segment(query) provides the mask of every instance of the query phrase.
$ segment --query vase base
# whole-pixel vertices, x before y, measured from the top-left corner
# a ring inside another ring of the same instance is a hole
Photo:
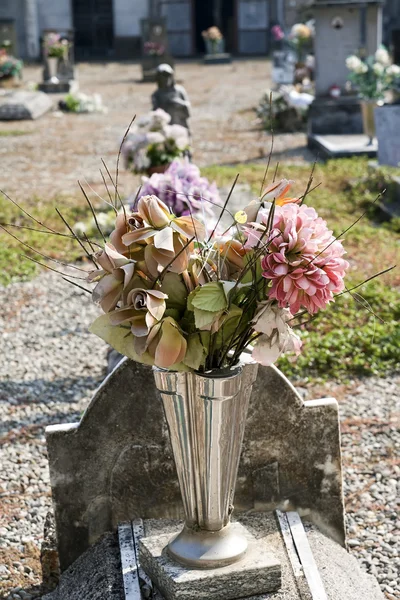
[[[186,527],[169,542],[167,550],[170,557],[185,566],[196,568],[207,569],[223,567],[234,563],[242,559],[246,552],[248,545],[247,539],[235,524],[229,524],[221,530],[216,532],[202,530],[196,531]]]
[[[240,589],[240,597],[256,596],[270,592],[277,591],[281,586],[281,564],[270,551],[265,539],[255,539],[244,526],[237,522],[230,525],[239,537],[243,536],[247,542],[247,549],[242,558],[232,564],[218,568],[196,568],[185,566],[172,559],[168,547],[170,540],[171,533],[163,533],[140,539],[139,546],[139,562],[144,570],[167,600],[232,600],[237,598]]]

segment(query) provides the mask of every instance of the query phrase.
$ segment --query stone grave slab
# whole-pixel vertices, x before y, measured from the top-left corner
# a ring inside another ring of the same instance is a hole
[[[51,109],[53,105],[51,100],[44,92],[26,91],[11,91],[0,96],[0,120],[22,120],[27,119],[34,120],[40,117]]]
[[[327,600],[384,600],[384,596],[375,578],[361,569],[356,558],[339,545],[321,533],[318,527],[303,519],[304,532],[323,586],[316,596],[314,581],[304,575],[310,569],[310,564],[303,564],[296,551],[297,547],[291,537],[286,544],[286,533],[273,513],[255,513],[241,516],[240,521],[256,539],[263,539],[282,564],[282,587],[272,594],[259,596],[250,600],[265,600],[269,598],[276,600]],[[150,597],[154,600],[164,600],[162,596],[145,575],[141,566],[136,564],[136,548],[132,533],[135,528],[135,523],[124,523],[119,526],[119,548],[117,534],[105,534],[92,547],[87,549],[61,576],[60,583],[56,590],[44,596],[42,600],[80,600],[92,598],[98,600],[143,600]],[[175,521],[154,519],[144,521],[144,534],[148,536],[172,534],[179,524]],[[129,575],[137,570],[136,586],[125,585]],[[130,543],[126,533],[132,532]],[[192,596],[197,599],[195,587]]]
[[[183,514],[180,492],[161,401],[155,387],[151,368],[124,358],[95,393],[80,422],[49,426],[46,430],[47,446],[61,570],[65,569],[104,533],[115,529],[120,522],[141,518],[182,518]],[[345,540],[340,443],[337,402],[332,398],[304,402],[294,388],[278,369],[261,367],[251,398],[235,496],[235,514],[245,511],[269,511],[277,507],[296,508],[315,522],[329,535],[343,545]]]
[[[373,140],[372,144],[368,145],[368,136],[364,134],[319,135],[315,134],[308,135],[308,147],[318,152],[320,158],[330,159],[331,158],[339,158],[364,155],[370,157],[376,157],[378,146],[376,138]]]
[[[228,53],[218,53],[214,54],[206,54],[203,59],[204,64],[228,64],[232,62],[231,55]]]
[[[375,118],[376,133],[379,144],[378,147],[378,161],[380,165],[384,165],[396,167],[400,167],[400,104],[398,105],[387,105],[376,108],[374,112]]]

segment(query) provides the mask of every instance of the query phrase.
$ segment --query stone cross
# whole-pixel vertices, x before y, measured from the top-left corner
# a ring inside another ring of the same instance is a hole
[[[49,426],[45,429],[61,569],[64,570],[105,532],[115,530],[119,523],[139,518],[182,518],[183,514],[180,493],[161,401],[155,387],[151,368],[124,359],[105,380],[93,397],[80,422]],[[311,519],[328,535],[343,545],[345,540],[339,424],[337,402],[331,398],[304,402],[290,383],[276,367],[261,367],[251,398],[235,496],[235,514],[245,511],[270,511],[277,507],[287,510],[297,510]]]

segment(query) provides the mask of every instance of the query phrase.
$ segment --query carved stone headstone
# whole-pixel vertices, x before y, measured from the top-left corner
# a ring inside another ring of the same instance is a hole
[[[168,50],[168,39],[166,27],[166,19],[158,16],[152,16],[148,19],[141,19],[141,26],[142,54],[142,73],[143,81],[147,81],[156,82],[156,70],[159,65],[164,63],[174,67],[174,62]]]
[[[379,164],[396,167],[400,167],[400,105],[387,105],[375,109],[375,120],[376,134],[378,141],[378,158]]]
[[[52,101],[45,93],[41,92],[19,91],[12,91],[0,96],[0,120],[19,120],[30,119],[35,120],[41,116],[52,108]]]
[[[61,570],[65,569],[105,532],[114,530],[118,523],[138,518],[183,518],[181,498],[161,402],[154,384],[151,368],[124,359],[106,379],[95,394],[80,422],[50,426],[46,430],[47,446]],[[304,402],[278,369],[261,367],[250,403],[235,498],[235,514],[244,511],[269,511],[278,506],[284,509],[296,508],[316,523],[331,537],[343,544],[345,540],[338,407],[334,398]]]

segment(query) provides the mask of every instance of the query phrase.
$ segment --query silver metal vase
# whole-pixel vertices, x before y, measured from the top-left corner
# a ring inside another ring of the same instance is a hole
[[[49,76],[48,81],[51,83],[57,84],[59,83],[58,74],[58,70],[59,58],[57,57],[49,57],[48,55],[47,59],[48,75]]]
[[[186,566],[197,568],[214,568],[229,565],[241,559],[247,550],[247,541],[230,523],[235,487],[248,406],[253,384],[256,379],[258,364],[246,360],[233,369],[218,370],[203,374],[188,372],[171,372],[154,367],[155,384],[161,394],[168,427],[184,506],[185,522],[183,530],[169,542],[167,550],[172,558]]]

